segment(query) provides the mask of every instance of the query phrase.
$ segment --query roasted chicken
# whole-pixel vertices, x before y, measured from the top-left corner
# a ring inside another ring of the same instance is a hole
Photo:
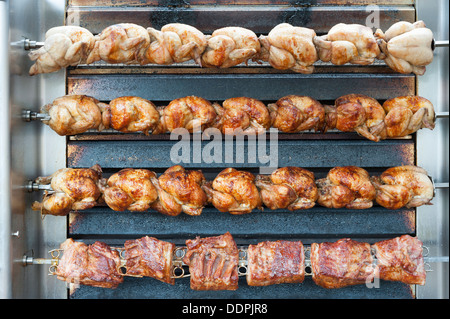
[[[283,167],[276,170],[269,176],[257,175],[255,185],[259,188],[262,201],[264,205],[273,210],[286,208],[290,210],[307,209],[312,208],[318,198],[318,190],[315,183],[314,174],[308,170],[298,167]]]
[[[385,121],[387,136],[390,137],[402,137],[413,133],[420,129],[425,127],[432,130],[435,126],[435,114],[433,104],[428,100],[419,96],[402,96],[389,99],[383,103],[383,107],[386,113]]]
[[[365,65],[372,64],[376,58],[380,55],[380,49],[371,28],[357,24],[349,24],[339,23],[331,28],[326,35],[314,37],[314,43],[316,46],[320,60],[326,62],[330,62],[336,65],[342,65],[347,63]]]
[[[167,65],[184,62],[193,59],[197,64],[201,65],[201,55],[206,48],[207,42],[205,35],[195,27],[179,23],[172,23],[163,26],[160,31],[153,28],[147,28],[150,38],[151,43],[145,53],[144,59],[140,62],[143,64],[153,63],[163,65]]]
[[[174,285],[175,281],[172,271],[173,265],[173,253],[175,248],[175,244],[159,240],[152,237],[147,236],[133,240],[127,240],[124,245],[124,257],[126,260],[126,274],[132,276],[139,276],[151,277],[166,283]]]
[[[375,269],[373,265],[373,258],[371,254],[371,248],[370,244],[356,241],[346,238],[335,242],[311,243],[311,257],[312,277],[314,282],[321,287],[332,289],[337,288],[341,288],[347,286],[367,283],[373,280],[375,273]]]
[[[434,196],[434,189],[433,184],[426,171],[420,167],[409,165],[393,167],[386,170],[379,176],[372,177],[372,181],[376,188],[376,202],[383,207],[391,209],[398,209],[402,207],[410,208],[430,204],[430,202]]]
[[[126,168],[110,176],[102,190],[105,203],[112,209],[115,211],[122,211],[126,210],[133,211],[145,211],[149,209],[154,201],[159,197],[156,188],[152,183],[151,178],[157,178],[155,173],[145,169],[138,169]]]
[[[220,236],[203,238],[198,237],[195,239],[186,241],[187,251],[183,259],[184,263],[189,266],[190,278],[190,287],[194,290],[236,290],[238,287],[238,272],[239,252],[235,242],[231,234],[228,232]]]
[[[213,182],[205,183],[202,187],[206,194],[209,202],[221,212],[228,212],[232,214],[241,214],[250,213],[253,209],[262,207],[262,202],[257,188],[255,184],[255,176],[249,172],[239,171],[233,168],[226,168],[217,175]]]
[[[343,132],[352,132],[354,131],[368,139],[376,142],[386,138],[386,128],[384,120],[386,114],[383,108],[377,100],[367,96],[359,94],[348,94],[335,100],[335,106],[325,106],[326,117],[324,131],[335,128]]]
[[[53,192],[45,195],[42,202],[34,202],[31,209],[41,211],[42,214],[46,214],[62,216],[67,215],[70,211],[74,211],[88,209],[97,205],[101,196],[100,183],[102,171],[100,165],[95,165],[88,169],[80,169],[64,168],[57,171],[49,177],[40,177],[36,179],[36,183],[46,185],[50,184]]]
[[[104,123],[103,116],[104,112],[108,109],[108,105],[100,102],[96,99],[85,95],[66,95],[56,99],[50,104],[45,105],[41,109],[41,113],[47,115],[51,118],[42,122],[46,124],[58,134],[62,136],[79,134],[91,129],[101,130],[108,127],[108,123]]]
[[[209,67],[227,68],[235,66],[242,63],[246,63],[260,52],[260,43],[257,36],[253,31],[240,27],[225,27],[214,31],[211,36],[207,36],[207,45],[205,51],[202,56],[202,66]]]
[[[248,245],[247,258],[248,263],[246,279],[249,286],[263,286],[286,283],[302,283],[305,275],[305,260],[303,244],[299,241],[289,241],[280,240],[276,241],[271,241],[261,242],[256,245]]]
[[[316,48],[313,42],[316,33],[311,29],[300,27],[295,27],[287,23],[283,23],[274,27],[267,36],[260,36],[259,39],[262,47],[260,55],[255,59],[268,62],[276,69],[287,70],[287,69],[300,73],[313,73],[314,69],[313,65],[318,59]]]
[[[424,21],[418,21],[414,23],[410,23],[405,21],[394,23],[384,34],[379,28],[375,34],[379,46],[382,52],[380,59],[384,59],[385,63],[396,72],[407,74],[412,73],[419,75],[423,75],[426,70],[426,65],[430,64],[433,60],[433,34],[431,30],[426,27]]]
[[[369,174],[367,171],[361,168],[353,166],[346,166],[344,167],[336,167],[330,170],[326,178],[316,180],[319,193],[319,197],[317,203],[325,207],[332,208],[365,209],[371,208],[376,195],[376,190],[370,179]]]
[[[95,40],[94,36],[91,32],[84,28],[76,26],[60,26],[49,29],[46,33],[44,46],[29,53],[29,58],[35,62],[31,67],[29,71],[29,75],[34,75],[42,73],[50,73],[66,67],[86,63],[89,55],[95,44]]]
[[[150,38],[146,29],[138,25],[130,23],[120,23],[108,27],[102,30],[100,34],[95,36],[95,44],[86,62],[88,64],[101,60],[111,64],[122,63],[127,64],[138,63],[144,59],[144,55],[147,48],[150,44]]]
[[[312,98],[305,96],[289,95],[280,99],[275,103],[269,104],[268,107],[271,116],[272,126],[285,133],[294,133],[309,130],[313,130],[318,131],[323,125],[325,118],[325,109],[320,102]]]
[[[63,250],[63,254],[58,263],[56,270],[57,278],[66,282],[78,285],[84,285],[103,288],[117,288],[123,281],[123,276],[120,271],[120,261],[119,252],[111,249],[107,244],[98,241],[91,245],[88,245],[82,242],[77,242],[69,238],[59,246]]]
[[[377,259],[377,268],[379,278],[383,280],[398,281],[408,284],[415,284],[424,285],[426,280],[426,275],[423,257],[422,243],[419,239],[406,235],[378,242],[372,245],[372,247],[375,251],[375,255]]]

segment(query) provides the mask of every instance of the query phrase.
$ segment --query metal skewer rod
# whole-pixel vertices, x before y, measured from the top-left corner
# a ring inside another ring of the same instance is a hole
[[[22,113],[22,119],[27,122],[33,121],[37,120],[46,121],[50,120],[51,118],[49,114],[34,112],[36,111],[27,110],[23,110]]]
[[[434,47],[448,47],[449,45],[449,40],[443,40],[439,41],[434,41]]]
[[[449,116],[449,112],[436,112],[435,115],[436,118],[448,118]]]

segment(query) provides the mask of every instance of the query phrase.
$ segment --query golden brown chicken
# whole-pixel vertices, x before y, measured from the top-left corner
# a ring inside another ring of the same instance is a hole
[[[427,28],[423,21],[418,21],[414,23],[410,23],[405,21],[400,21],[391,26],[385,33],[378,29],[375,34],[379,46],[382,52],[380,59],[384,59],[385,63],[396,72],[407,74],[412,73],[419,75],[423,75],[426,70],[426,65],[430,64],[433,60],[433,50],[432,46],[433,40],[433,34],[431,30]]]
[[[42,73],[50,73],[69,66],[74,66],[85,63],[89,55],[95,44],[95,40],[94,36],[91,32],[84,28],[76,26],[60,26],[49,29],[46,33],[44,46],[29,53],[29,58],[35,62],[31,67],[29,71],[29,75],[34,75]]]
[[[386,138],[386,129],[384,121],[386,113],[380,103],[376,100],[367,96],[359,94],[348,94],[335,100],[335,106],[325,106],[326,118],[324,131],[335,128],[344,132],[352,132],[354,131],[368,139],[376,142]]]
[[[376,195],[376,190],[370,179],[369,173],[365,170],[361,168],[353,166],[346,166],[344,167],[336,167],[330,170],[326,178],[316,180],[319,193],[319,197],[317,203],[325,207],[332,208],[365,209],[371,208]]]
[[[226,168],[218,174],[212,183],[205,183],[202,187],[206,194],[209,202],[213,204],[220,212],[228,212],[231,214],[241,214],[250,213],[253,209],[262,207],[261,199],[257,188],[255,184],[255,176],[249,172],[239,171],[233,168]]]
[[[280,99],[275,103],[267,105],[270,112],[272,122],[272,126],[285,133],[294,133],[309,130],[319,130],[323,125],[325,118],[325,109],[320,102],[312,98],[305,96],[289,95]]]
[[[221,106],[212,104],[208,100],[194,96],[186,96],[188,97],[179,98],[171,101],[167,106],[163,108],[162,113],[161,121],[164,128],[162,131],[167,131],[171,132],[178,128],[184,128],[191,132],[202,130],[209,127],[215,123],[219,116],[215,110]]]
[[[56,99],[50,104],[44,105],[41,109],[41,113],[46,114],[51,118],[48,120],[41,121],[46,124],[58,134],[62,136],[79,134],[91,129],[101,130],[108,127],[108,123],[104,123],[103,117],[104,111],[108,109],[108,105],[97,100],[98,99],[83,95],[66,95]]]
[[[142,98],[133,96],[125,96],[114,99],[110,101],[109,106],[103,116],[104,122],[108,121],[108,126],[118,131],[125,133],[138,132],[142,132],[147,135],[158,127],[160,120],[160,114],[155,106],[152,102]]]
[[[158,191],[158,200],[152,204],[152,208],[166,215],[175,216],[183,212],[189,215],[196,216],[200,215],[204,207],[207,203],[207,199],[206,195],[200,186],[205,183],[205,179],[201,171],[193,170],[185,170],[181,165],[176,165],[167,169],[157,180],[153,177],[153,183],[156,187]]]
[[[211,67],[228,68],[242,63],[246,63],[260,52],[260,43],[257,36],[253,31],[240,27],[225,27],[214,31],[211,36],[207,36],[207,46],[202,56],[202,66]]]
[[[435,114],[433,104],[428,100],[419,96],[402,96],[389,99],[383,103],[383,107],[386,113],[385,121],[387,136],[390,137],[402,137],[413,133],[424,127],[428,128],[432,130],[435,126]]]
[[[309,74],[314,72],[314,68],[313,64],[318,60],[317,50],[313,42],[316,33],[311,29],[300,27],[295,27],[287,23],[283,23],[274,27],[267,36],[260,36],[259,39],[262,45],[261,54],[256,58],[268,62],[276,69],[286,70],[288,69],[295,72]]]
[[[308,170],[298,167],[285,167],[276,169],[270,176],[258,175],[256,178],[255,184],[260,190],[260,195],[264,205],[273,210],[286,208],[290,210],[307,209],[314,207],[315,203],[318,198],[318,191],[315,182],[314,174]]]
[[[340,65],[348,63],[364,65],[372,64],[376,58],[380,55],[380,50],[371,28],[357,24],[347,24],[341,23],[332,27],[326,35],[320,36],[314,38],[314,43],[316,46],[320,60],[326,62],[330,62],[336,65]]]
[[[102,190],[105,202],[109,207],[115,211],[122,211],[126,210],[133,211],[144,211],[148,210],[153,202],[157,199],[158,195],[157,191],[151,180],[152,177],[156,177],[155,173],[145,169],[138,169],[126,168],[110,176],[106,182],[106,184]]]
[[[101,60],[111,64],[122,63],[128,64],[133,63],[137,63],[142,60],[146,49],[150,44],[150,38],[146,29],[138,25],[129,23],[120,23],[107,27],[99,34],[95,36],[95,44],[86,62],[88,64]]]
[[[162,65],[166,65],[184,62],[193,59],[197,64],[201,65],[201,55],[206,48],[207,42],[205,35],[195,27],[179,23],[172,23],[163,26],[160,31],[153,28],[147,28],[150,38],[151,43],[145,53],[144,57],[140,63],[143,64],[153,63]]]
[[[217,107],[215,109],[219,116],[219,120],[213,125],[217,128],[222,131],[223,134],[231,135],[246,134],[260,134],[265,132],[270,128],[271,122],[270,114],[268,109],[264,103],[256,99],[245,97],[229,98],[223,102],[223,108]]]
[[[67,215],[71,211],[84,210],[96,206],[101,196],[100,185],[101,176],[102,172],[101,168],[98,164],[88,169],[80,169],[64,168],[57,171],[53,174],[47,177],[38,177],[35,182],[42,185],[50,185],[52,189],[53,193],[49,195],[45,195],[42,202],[34,202],[31,209],[41,211],[42,214],[46,214],[62,216]]]
[[[376,188],[376,202],[383,207],[390,209],[398,209],[402,207],[410,208],[430,204],[430,202],[434,196],[434,189],[433,184],[426,171],[420,167],[409,165],[393,167],[386,170],[379,176],[372,177],[372,181]]]

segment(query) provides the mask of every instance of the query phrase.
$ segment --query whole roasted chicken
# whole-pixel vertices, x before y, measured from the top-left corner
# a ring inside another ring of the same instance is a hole
[[[35,62],[31,67],[29,71],[29,75],[35,75],[41,73],[50,73],[69,66],[75,66],[86,62],[91,51],[94,47],[95,43],[94,35],[86,29],[78,26],[60,26],[49,29],[46,33],[44,46],[36,50],[31,51],[29,54],[30,59]]]
[[[401,96],[396,98],[388,99],[383,103],[383,107],[386,113],[385,121],[387,136],[390,137],[402,137],[413,133],[425,127],[432,130],[435,126],[435,114],[433,104],[428,100],[419,96]]]
[[[107,128],[108,124],[103,122],[103,112],[108,109],[108,105],[97,100],[98,99],[83,95],[67,95],[55,99],[52,103],[45,105],[41,108],[41,112],[48,115],[49,119],[43,120],[43,123],[46,124],[58,134],[62,136],[79,134],[85,132],[90,129],[95,129],[100,130]]]
[[[315,203],[319,196],[313,173],[305,169],[298,167],[283,167],[276,170],[269,176],[261,175],[257,175],[255,184],[260,190],[260,195],[264,205],[273,210],[286,208],[290,210],[307,209],[314,207]]]
[[[66,215],[72,211],[83,210],[91,208],[97,205],[101,197],[100,184],[102,169],[98,164],[88,169],[78,169],[66,168],[60,169],[48,177],[40,177],[36,179],[36,183],[43,185],[50,185],[52,189],[53,193],[45,195],[42,202],[34,202],[31,209],[41,211],[42,214],[46,214],[62,216]]]
[[[262,207],[261,199],[257,188],[255,184],[255,176],[249,172],[239,171],[233,168],[226,168],[217,175],[213,182],[205,183],[202,187],[206,194],[209,202],[221,212],[228,212],[231,214],[241,214],[250,213],[253,209]]]
[[[150,38],[146,29],[138,25],[130,23],[119,23],[105,28],[100,34],[95,36],[95,45],[86,62],[89,64],[101,60],[111,64],[122,63],[126,64],[142,62],[145,51],[150,44]]]
[[[320,60],[326,62],[330,62],[336,65],[342,65],[348,63],[363,65],[372,64],[376,58],[380,55],[380,50],[371,28],[358,24],[349,24],[339,23],[331,28],[326,35],[314,37],[314,43],[317,48]]]
[[[344,132],[350,132],[354,131],[368,139],[377,142],[386,137],[386,129],[384,120],[386,114],[380,103],[376,100],[367,96],[359,94],[348,94],[335,100],[335,106],[325,106],[326,120],[324,131],[335,128]]]
[[[286,70],[288,69],[295,72],[308,74],[313,73],[314,69],[313,65],[318,59],[316,48],[313,42],[316,33],[311,29],[300,27],[295,27],[287,23],[283,23],[274,27],[267,36],[260,36],[259,39],[262,46],[260,55],[256,59],[268,62],[276,69]]]
[[[385,63],[391,68],[397,72],[406,74],[413,73],[419,75],[423,75],[426,70],[426,65],[430,64],[433,60],[433,34],[431,30],[427,28],[423,21],[418,21],[414,23],[410,23],[405,21],[394,23],[385,33],[378,29],[375,34],[379,46],[382,52],[380,59],[384,59]]]
[[[365,170],[361,168],[353,166],[346,166],[344,167],[336,167],[330,170],[326,178],[316,180],[319,193],[319,197],[317,203],[325,207],[332,208],[365,209],[372,207],[376,196],[376,190],[370,179],[369,173]]]
[[[260,52],[260,43],[257,36],[253,31],[240,27],[225,27],[214,31],[211,36],[207,36],[207,45],[205,51],[202,55],[202,66],[209,67],[228,68],[246,62],[251,59]]]
[[[147,28],[151,42],[148,48],[146,49],[144,57],[140,63],[143,64],[153,63],[163,65],[167,65],[184,62],[193,59],[197,64],[201,65],[201,55],[206,48],[207,42],[205,35],[195,27],[179,23],[172,23],[163,26],[160,31],[153,28]]]
[[[285,133],[294,133],[309,130],[319,130],[323,124],[325,119],[325,109],[321,103],[314,99],[306,96],[289,95],[280,99],[275,103],[269,104],[268,107],[271,116],[272,126]]]
[[[148,210],[153,202],[157,199],[158,195],[156,188],[152,183],[151,179],[156,177],[155,173],[145,169],[138,169],[126,168],[110,176],[106,182],[106,184],[102,190],[105,203],[112,209],[115,211],[122,211],[126,210],[133,211],[144,211]]]
[[[426,171],[420,167],[409,165],[393,167],[383,172],[380,176],[372,177],[372,181],[376,188],[376,202],[383,207],[390,209],[398,209],[404,207],[410,208],[430,204],[430,202],[434,196],[434,189],[433,184]]]

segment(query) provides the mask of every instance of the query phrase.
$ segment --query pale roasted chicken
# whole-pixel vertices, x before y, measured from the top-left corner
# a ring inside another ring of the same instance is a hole
[[[205,183],[202,187],[207,196],[208,202],[222,212],[228,212],[232,214],[241,214],[250,213],[253,209],[262,207],[261,197],[255,184],[255,176],[249,172],[239,171],[233,168],[226,168],[219,173],[213,181],[214,182]]]
[[[308,74],[314,71],[314,64],[318,59],[318,55],[313,40],[316,35],[314,30],[302,27],[295,27],[285,22],[274,27],[267,36],[261,35],[259,38],[261,45],[261,54],[254,60],[260,60],[269,62],[271,66],[277,69],[285,70],[289,69],[295,72]]]
[[[375,35],[382,54],[379,58],[384,60],[388,66],[397,72],[406,74],[413,73],[419,75],[423,75],[426,70],[426,65],[430,64],[433,60],[433,34],[431,30],[427,28],[424,22],[420,20],[413,23],[402,21],[398,22],[393,25],[384,33],[379,28],[376,32]]]
[[[312,208],[319,196],[317,187],[315,181],[314,175],[311,171],[298,167],[284,167],[276,169],[270,176],[260,175],[256,177],[255,185],[259,188],[262,201],[265,206],[273,210],[286,208],[290,210],[307,209]]]
[[[102,170],[98,164],[88,169],[80,169],[64,168],[57,171],[51,175],[46,177],[40,177],[36,179],[36,183],[43,185],[50,185],[52,189],[52,194],[46,194],[41,202],[34,202],[31,209],[41,211],[42,214],[46,214],[62,216],[66,215],[72,211],[83,210],[91,208],[97,205],[101,197],[100,185]]]
[[[226,27],[215,30],[210,36],[207,36],[207,45],[201,59],[202,63],[201,65],[205,67],[210,67],[227,68],[235,66],[242,63],[246,63],[260,52],[260,43],[257,36],[253,31],[240,27]]]
[[[379,176],[372,177],[372,181],[376,188],[376,202],[382,206],[391,209],[398,209],[402,207],[410,208],[430,204],[430,203],[434,196],[434,189],[433,184],[426,171],[420,167],[409,165],[393,167],[386,170]]]
[[[365,170],[359,167],[353,166],[347,166],[343,167],[336,167],[331,169],[325,178],[316,180],[319,193],[318,204],[325,207],[332,208],[365,209],[372,207],[376,196],[376,190],[370,179],[369,173]]]
[[[29,53],[29,58],[35,62],[31,67],[29,71],[30,76],[42,73],[50,73],[66,67],[86,63],[89,55],[95,44],[95,39],[93,34],[86,29],[78,26],[58,26],[50,29],[46,32],[44,46]]]

